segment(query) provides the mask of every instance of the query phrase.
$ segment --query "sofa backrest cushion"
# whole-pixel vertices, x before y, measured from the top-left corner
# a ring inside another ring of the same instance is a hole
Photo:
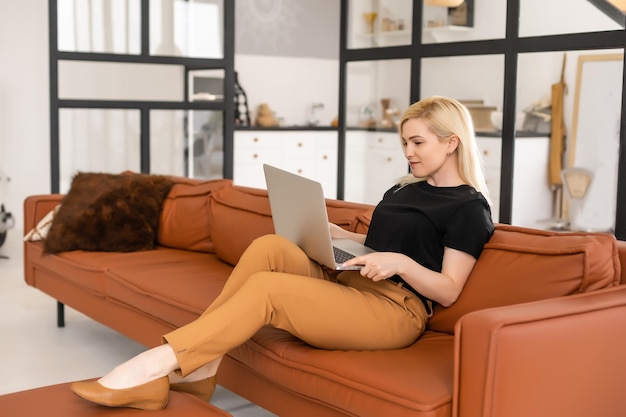
[[[260,236],[274,232],[269,202],[265,191],[241,187],[225,187],[211,194],[210,199],[210,218],[212,238],[215,244],[215,252],[219,258],[234,266],[238,261],[240,256],[253,240]]]
[[[215,253],[224,261],[232,265],[236,264],[245,250],[255,238],[274,232],[273,224],[267,191],[237,186],[221,188],[210,195],[210,219],[212,237],[215,244]],[[360,223],[358,217],[371,210],[371,206],[335,200],[326,200],[328,215],[330,221],[352,231],[358,230]]]
[[[447,309],[437,305],[435,312],[428,325],[430,329],[453,334],[456,321],[463,315],[475,310],[534,301],[596,290],[619,284],[621,272],[616,239],[612,235],[600,233],[561,233],[524,228],[507,225],[496,225],[496,229],[491,239],[485,246],[458,300]]]
[[[213,180],[203,181],[172,177],[176,183],[171,189],[163,203],[158,232],[158,243],[166,247],[210,253],[214,252],[214,244],[212,239],[209,215],[209,197],[213,191],[231,185],[231,180]]]

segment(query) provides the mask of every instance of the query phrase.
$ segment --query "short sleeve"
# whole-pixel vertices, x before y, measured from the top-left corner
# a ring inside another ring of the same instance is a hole
[[[482,199],[476,199],[460,205],[450,217],[446,224],[446,229],[443,236],[442,242],[444,246],[465,252],[477,259],[482,252],[484,246],[494,232],[494,226],[491,217],[491,213],[487,202]]]

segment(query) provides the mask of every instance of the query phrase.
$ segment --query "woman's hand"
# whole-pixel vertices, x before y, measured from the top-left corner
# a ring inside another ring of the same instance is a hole
[[[400,253],[388,252],[376,252],[365,255],[358,256],[347,261],[343,265],[347,267],[350,266],[361,265],[360,274],[374,281],[379,281],[387,279],[395,275],[400,273],[407,262],[414,262],[408,257]]]
[[[331,237],[331,238],[335,239],[342,238],[346,238],[347,231],[339,226],[335,224],[329,222],[329,226]]]
[[[443,260],[442,271],[438,272],[428,269],[403,254],[386,252],[377,252],[353,258],[343,264],[347,266],[362,265],[361,275],[375,281],[380,281],[398,275],[409,285],[421,294],[445,307],[449,306],[455,302],[460,294],[476,262],[475,258],[465,252],[447,247],[445,247]]]
[[[329,228],[332,239],[349,239],[360,243],[364,243],[366,235],[352,232],[346,230],[335,224],[329,222]]]

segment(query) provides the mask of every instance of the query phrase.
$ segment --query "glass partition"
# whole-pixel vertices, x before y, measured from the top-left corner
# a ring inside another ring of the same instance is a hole
[[[429,5],[429,1],[424,1],[422,43],[457,42],[504,38],[506,33],[506,1],[498,0],[465,0],[460,6],[453,8],[443,6]]]
[[[410,73],[411,63],[409,59],[402,59],[398,60],[356,61],[347,63],[346,90],[346,126],[351,127],[378,127],[389,128],[395,126],[395,122],[410,103]]]
[[[412,41],[412,19],[413,1],[409,0],[350,0],[349,4],[348,41],[348,48],[353,49],[382,47],[404,45],[410,45]]]
[[[193,178],[214,179],[223,177],[223,112],[219,111],[197,110],[188,111],[178,110],[151,110],[150,115],[150,157],[152,173],[185,176]]]
[[[610,51],[601,51],[581,52],[573,63],[576,68],[576,78],[573,97],[573,112],[571,122],[571,133],[567,138],[566,169],[563,173],[564,203],[565,212],[571,229],[614,232],[616,212],[622,106],[622,93],[624,49]],[[588,173],[588,182],[580,183],[576,175],[571,176],[567,169]]]
[[[138,110],[78,109],[60,109],[59,126],[60,178],[60,192],[65,193],[69,190],[73,176],[79,171],[88,172],[104,172],[117,174],[127,170],[140,172],[140,115]]]
[[[189,101],[223,101],[224,97],[224,83],[225,71],[220,69],[214,70],[197,70],[189,71],[188,76],[188,93]]]
[[[172,101],[181,101],[183,97],[184,67],[176,65],[145,64],[83,61],[59,61],[59,98],[66,99],[117,100]]]
[[[141,0],[58,0],[58,47],[59,51],[100,53],[131,54],[136,55],[140,54],[141,10]]]
[[[421,96],[425,97],[436,95],[452,97],[466,102],[475,107],[483,106],[493,110],[501,110],[504,90],[504,55],[481,55],[479,56],[463,56],[428,58],[422,59]],[[494,129],[487,120],[475,120],[477,129],[484,126],[485,130],[493,131]],[[490,115],[486,114],[488,120]]]
[[[155,55],[220,59],[224,57],[223,0],[150,0],[150,54]]]
[[[374,204],[379,202],[384,192],[392,186],[397,179],[408,173],[408,165],[403,153],[397,127],[402,114],[410,104],[411,63],[409,59],[394,60],[358,61],[348,63],[346,81],[347,85],[346,122],[348,129],[346,133],[345,186],[344,198],[351,201]]]
[[[521,37],[540,36],[615,30],[624,28],[609,15],[605,13],[591,1],[587,0],[525,0],[520,2],[519,34]],[[584,18],[572,19],[572,16],[584,16]]]
[[[494,221],[499,221],[499,216],[502,142],[501,127],[495,117],[502,111],[504,88],[504,55],[480,55],[482,56],[442,57],[422,59],[421,97],[437,95],[452,97],[459,100],[467,106],[473,119],[478,144],[483,160],[487,184],[492,202],[492,214]]]

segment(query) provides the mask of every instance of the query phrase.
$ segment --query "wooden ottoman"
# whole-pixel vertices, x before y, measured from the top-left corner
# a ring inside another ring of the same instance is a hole
[[[170,391],[168,404],[165,409],[156,411],[148,411],[126,408],[111,408],[90,403],[71,392],[70,388],[71,382],[7,394],[0,397],[0,412],[3,416],[20,417],[32,417],[36,416],[55,417],[101,417],[105,416],[110,417],[144,416],[157,417],[173,416],[188,417],[232,417],[231,415],[189,394]]]

